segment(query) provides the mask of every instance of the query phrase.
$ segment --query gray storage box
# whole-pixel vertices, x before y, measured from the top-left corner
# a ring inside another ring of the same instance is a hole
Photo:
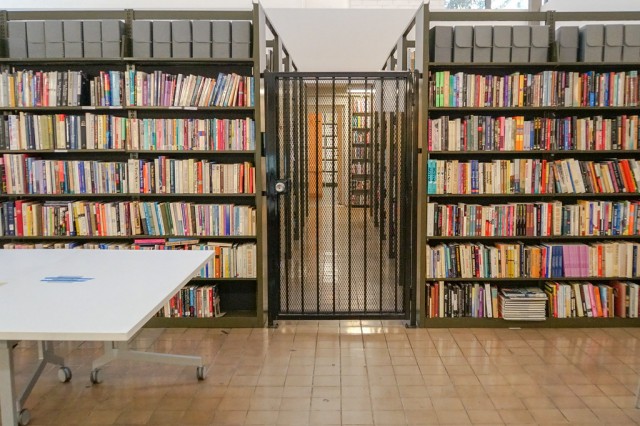
[[[132,23],[132,55],[136,58],[148,58],[152,57],[152,21],[144,20],[134,20]]]
[[[84,58],[98,58],[102,57],[102,48],[101,21],[84,21],[82,26]]]
[[[27,42],[27,36],[26,21],[9,21],[8,24],[9,37],[8,42],[8,54],[10,58],[24,58],[28,57]]]
[[[471,62],[472,58],[473,40],[473,26],[460,25],[455,27],[454,32],[454,41],[453,62]]]
[[[491,62],[491,53],[493,41],[493,28],[490,26],[476,26],[474,29],[473,58],[473,62],[486,63]]]
[[[251,58],[251,22],[247,21],[233,21],[231,24],[231,58]]]
[[[44,23],[45,49],[45,54],[47,58],[60,58],[64,57],[63,25],[63,22],[59,20],[46,20]]]
[[[605,39],[603,57],[604,62],[619,62],[622,60],[622,56],[624,32],[624,26],[621,24],[611,24],[605,26]]]
[[[171,22],[172,46],[172,57],[177,58],[189,58],[192,56],[191,52],[192,34],[191,21],[187,20],[176,20]]]
[[[531,41],[531,26],[513,26],[512,31],[511,58],[511,62],[519,63],[529,62],[529,57]]]
[[[623,44],[622,61],[627,62],[636,62],[640,61],[640,25],[624,25],[624,35]]]
[[[231,23],[227,21],[212,21],[212,58],[231,58]]]
[[[212,26],[211,21],[195,20],[192,23],[192,57],[197,58],[211,58],[212,38],[211,28]]]
[[[453,27],[449,26],[436,26],[430,29],[429,41],[430,43],[430,58],[431,62],[448,63],[452,62],[453,44]]]
[[[511,54],[512,26],[493,26],[493,39],[492,58],[492,62],[506,63],[511,61]]]
[[[64,56],[68,58],[79,58],[83,57],[82,21],[76,20],[64,20],[63,23]]]
[[[596,24],[592,25],[586,25],[581,28],[579,59],[582,62],[600,62],[603,60],[604,44],[604,25],[600,24]]]
[[[565,26],[557,29],[556,36],[557,62],[578,62],[579,38],[579,33],[580,35],[579,27],[575,26]]]
[[[121,41],[123,33],[124,25],[123,21],[117,20],[103,20],[101,26],[102,56],[112,58],[121,56]]]
[[[531,26],[531,40],[529,62],[548,62],[549,37],[549,26]]]
[[[171,21],[153,21],[152,29],[153,57],[160,58],[172,58],[171,45]]]
[[[27,43],[27,49],[28,57],[33,58],[46,58],[46,52],[44,34],[44,21],[26,21]]]

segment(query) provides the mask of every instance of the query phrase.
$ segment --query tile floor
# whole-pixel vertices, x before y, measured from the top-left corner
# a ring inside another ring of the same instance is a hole
[[[634,409],[634,394],[640,374],[640,329],[407,329],[399,322],[373,321],[282,322],[278,329],[144,329],[133,343],[133,347],[203,356],[210,368],[207,380],[198,383],[195,369],[118,361],[105,368],[103,384],[91,386],[89,382],[90,361],[102,352],[99,343],[82,342],[58,344],[58,351],[65,356],[74,376],[69,384],[58,383],[55,367],[49,366],[26,403],[32,414],[32,425],[319,425],[526,424],[615,424],[640,424],[640,410]],[[34,345],[22,344],[14,351],[19,385],[23,383],[36,355]]]

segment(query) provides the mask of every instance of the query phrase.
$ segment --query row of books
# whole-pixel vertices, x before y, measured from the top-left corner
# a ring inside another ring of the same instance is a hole
[[[166,302],[164,307],[158,312],[157,316],[171,318],[181,318],[185,317],[198,318],[207,318],[220,317],[224,315],[220,306],[220,297],[218,289],[216,285],[204,285],[200,286],[192,285],[188,285],[182,289]]]
[[[207,107],[211,106],[232,107],[254,106],[254,79],[250,76],[242,76],[235,73],[227,74],[220,72],[216,78],[195,75],[171,74],[160,71],[149,73],[138,71],[130,70],[124,73],[125,87],[124,103],[128,105],[145,106],[196,106]]]
[[[120,250],[205,250],[214,252],[211,260],[201,268],[197,276],[203,278],[257,278],[257,252],[255,243],[227,243],[215,242],[201,243],[197,240],[176,238],[168,239],[158,238],[160,239],[138,239],[132,243],[110,242],[79,242],[75,241],[59,242],[41,242],[35,243],[17,242],[5,243],[1,249],[89,249]]]
[[[365,162],[356,162],[351,164],[351,173],[356,174],[367,174],[371,172],[371,166],[369,165]]]
[[[229,204],[200,204],[184,202],[148,202],[132,201],[110,202],[70,201],[50,201],[44,202],[21,200],[11,200],[0,203],[0,235],[9,236],[126,236],[153,235],[200,236],[256,236],[256,214],[255,207]]]
[[[0,107],[36,107],[59,106],[79,106],[88,104],[88,98],[82,89],[88,80],[87,75],[82,71],[49,71],[21,70],[11,71],[6,69],[0,73]]]
[[[235,73],[218,73],[216,78],[182,73],[175,75],[157,71],[148,73],[131,69],[127,71],[99,71],[97,75],[89,76],[83,71],[46,71],[23,70],[12,71],[6,70],[0,74],[0,107],[98,106],[109,107],[136,106],[194,107],[215,107],[254,106],[254,82],[252,76],[242,76]]]
[[[449,318],[462,317],[485,318],[498,318],[498,286],[485,283],[458,283],[448,285],[442,282],[427,282],[425,288],[426,293],[425,302],[426,300],[425,313],[427,318]]]
[[[363,113],[368,112],[368,113],[372,112],[373,106],[371,100],[369,96],[370,92],[365,95],[361,96],[351,96],[351,102],[352,108],[351,112],[356,113]]]
[[[536,287],[501,287],[487,283],[464,283],[446,284],[442,282],[428,282],[425,287],[426,295],[425,299],[426,303],[425,312],[427,318],[456,318],[460,317],[483,318],[501,318],[507,320],[538,321],[545,320],[545,307],[548,297],[543,291]]]
[[[523,116],[506,117],[478,116],[466,116],[462,118],[452,118],[445,116],[428,120],[428,147],[430,151],[520,151],[543,150],[631,150],[638,149],[638,128],[640,124],[637,115],[623,115],[612,118],[605,118],[601,116],[580,118],[575,116],[562,118],[533,118],[528,120]]]
[[[76,115],[59,114],[51,115],[38,115],[22,113],[0,116],[0,150],[69,150],[92,149],[175,150],[179,151],[190,150],[255,150],[255,124],[252,118],[234,119],[216,119],[178,118],[144,119],[92,114]]]
[[[603,72],[543,71],[535,74],[517,72],[507,75],[498,75],[443,71],[432,72],[429,76],[430,106],[435,107],[521,107],[525,106],[538,107],[545,106],[580,107],[637,106],[639,97],[638,70],[618,72]]]
[[[370,124],[370,117],[368,116],[358,116],[354,115],[351,119],[351,127],[355,129],[359,128],[362,129],[368,128]]]
[[[640,277],[640,243],[625,242],[607,242],[587,244],[555,244],[545,243],[537,245],[526,245],[520,242],[514,243],[497,243],[491,246],[479,243],[449,244],[442,244],[426,247],[426,277],[438,279],[451,278],[513,278],[526,277],[530,278],[589,277]]]
[[[354,145],[369,145],[371,142],[370,132],[354,131],[351,136],[351,144]]]
[[[490,162],[428,159],[427,164],[427,194],[539,194],[562,193],[570,194],[593,193],[636,193],[640,184],[640,166],[636,159],[616,159],[601,161],[581,161],[571,158],[561,160],[551,161],[544,159],[524,159],[494,160]]]
[[[640,201],[609,201],[579,200],[574,204],[564,204],[560,201],[524,203],[492,204],[486,205],[458,203],[454,204],[427,203],[427,236],[442,236],[451,237],[458,236],[471,237],[480,236],[485,237],[502,236],[506,237],[527,236],[599,236],[640,235]]]
[[[609,318],[617,317],[626,318],[638,318],[638,294],[640,290],[640,285],[632,282],[614,281],[610,283],[602,284],[587,282],[547,282],[544,287],[548,297],[548,316],[555,318],[574,318],[578,317]]]
[[[203,160],[188,159],[182,160],[168,158],[164,156],[150,160],[129,159],[128,162],[105,162],[101,161],[40,159],[22,154],[4,154],[0,161],[0,192],[10,194],[166,194],[171,193],[194,194],[230,194],[251,193],[255,191],[255,168],[251,163],[221,164]]]
[[[230,164],[215,163],[205,160],[188,159],[182,160],[160,156],[152,161],[146,160],[129,159],[127,164],[129,193],[165,193],[222,194],[250,194],[255,192],[255,167],[249,162]]]

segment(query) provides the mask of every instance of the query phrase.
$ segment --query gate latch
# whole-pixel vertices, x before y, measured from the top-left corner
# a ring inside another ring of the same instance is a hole
[[[280,179],[282,180],[277,180],[275,184],[275,192],[279,194],[289,193],[289,179]]]

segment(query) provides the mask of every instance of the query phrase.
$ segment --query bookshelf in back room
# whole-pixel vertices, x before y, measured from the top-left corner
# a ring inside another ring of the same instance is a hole
[[[322,115],[322,173],[323,171],[322,184],[325,187],[337,187],[338,177],[338,153],[339,145],[338,140],[340,136],[339,131],[338,123],[333,121],[332,114],[326,113]]]
[[[3,248],[84,246],[89,248],[176,249],[214,250],[216,259],[174,297],[148,325],[167,327],[254,327],[263,325],[261,267],[260,178],[260,160],[258,95],[259,61],[248,47],[241,57],[211,58],[147,58],[127,56],[111,58],[9,58],[1,59],[3,82],[15,82],[13,92],[0,89],[3,115],[1,168],[5,187],[0,192]],[[201,20],[234,20],[251,22],[258,13],[254,11],[208,12],[192,17]],[[136,19],[166,19],[170,17],[163,11],[135,12]],[[20,12],[9,12],[10,19],[20,19]],[[253,42],[258,44],[257,31],[253,31]],[[125,30],[134,20],[125,19]]]
[[[552,62],[507,63],[431,62],[426,58],[423,100],[425,108],[423,145],[425,178],[423,233],[425,251],[421,260],[425,262],[420,301],[420,323],[427,327],[585,327],[638,326],[638,293],[640,280],[638,210],[640,179],[638,140],[638,64],[619,61],[610,63]],[[502,295],[502,289],[537,289],[520,297],[532,302],[505,320],[513,295]],[[541,311],[537,297],[547,298],[546,309]],[[433,20],[445,14],[432,13]]]
[[[349,180],[350,206],[356,208],[371,208],[372,194],[372,180],[374,163],[372,118],[374,116],[372,106],[371,87],[361,89],[354,89],[350,94],[351,109],[350,146],[350,171]]]

